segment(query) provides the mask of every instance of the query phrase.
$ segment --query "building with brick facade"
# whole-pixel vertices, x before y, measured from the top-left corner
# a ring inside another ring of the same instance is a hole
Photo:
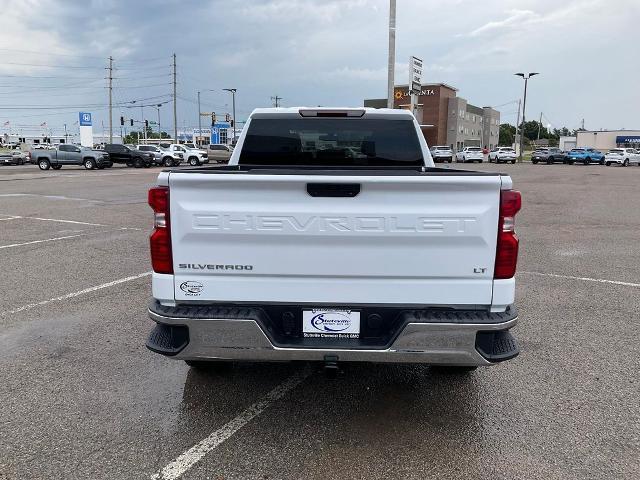
[[[422,85],[422,89],[417,98],[416,117],[420,125],[428,145],[449,145],[456,151],[461,150],[466,146],[479,146],[491,149],[498,145],[500,118],[500,112],[490,107],[478,107],[471,104],[465,99],[457,96],[458,89],[443,83]],[[410,108],[410,98],[407,85],[399,85],[394,88],[394,108]],[[364,106],[374,108],[386,108],[386,99],[369,99],[364,101]]]

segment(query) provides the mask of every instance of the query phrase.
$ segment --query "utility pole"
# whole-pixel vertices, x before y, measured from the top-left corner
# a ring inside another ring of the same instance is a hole
[[[158,126],[159,140],[163,139],[162,138],[161,134],[160,119],[160,107],[163,105],[161,104],[157,104],[156,106],[157,110],[158,120]]]
[[[112,105],[112,82],[113,78],[112,74],[113,70],[113,57],[109,55],[109,114],[109,143],[112,144],[113,142]]]
[[[174,142],[178,144],[177,123],[177,92],[176,69],[176,55],[174,52],[173,57],[173,106],[174,128]]]
[[[395,59],[395,44],[396,22],[396,0],[390,0],[389,13],[389,30],[388,34],[389,40],[388,64],[387,108],[393,109],[394,105],[394,81]]]
[[[518,130],[520,126],[520,115],[521,103],[521,99],[519,99],[518,102],[517,120],[516,123],[516,136],[514,140],[516,145],[520,146],[519,145]],[[522,133],[523,132],[519,133],[522,134]]]
[[[69,143],[68,142],[67,128],[67,124],[65,122],[64,126],[65,136],[65,144]]]
[[[274,100],[274,105],[276,108],[279,107],[279,101],[282,100],[282,97],[279,97],[278,95],[270,97],[273,102]]]
[[[198,137],[202,136],[201,116],[200,95],[201,92],[199,91],[197,92],[198,110]]]
[[[542,111],[540,114],[539,122],[539,126],[538,131],[537,138],[538,142],[540,139],[542,123]]]
[[[526,105],[527,91],[528,79],[535,75],[540,74],[537,72],[531,72],[526,75],[523,73],[516,73],[515,76],[520,76],[524,79],[525,83],[524,88],[524,93],[522,113],[522,125],[520,139],[520,143],[519,162],[523,162],[523,141],[524,135],[525,117]]]

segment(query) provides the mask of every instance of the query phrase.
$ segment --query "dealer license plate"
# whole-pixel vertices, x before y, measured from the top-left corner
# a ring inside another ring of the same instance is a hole
[[[326,309],[319,308],[303,311],[303,336],[306,338],[333,338],[348,339],[359,338],[360,334],[360,312],[346,309]]]

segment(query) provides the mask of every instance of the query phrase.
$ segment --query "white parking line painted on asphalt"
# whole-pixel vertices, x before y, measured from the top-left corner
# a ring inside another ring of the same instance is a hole
[[[63,236],[31,241],[27,242],[4,245],[0,245],[0,249],[4,249],[17,247],[50,242],[69,239],[84,236],[95,235],[105,233],[111,233],[121,231],[139,231],[143,230],[139,228],[127,227],[119,227],[113,230],[104,231],[104,230],[83,233],[72,235]]]
[[[0,194],[0,197],[39,197],[48,199],[61,200],[86,201],[84,202],[101,202],[98,200],[94,200],[82,198],[61,196],[59,195],[46,195],[38,194],[16,193],[10,194]]]
[[[4,249],[22,246],[36,244],[49,242],[79,237],[88,235],[88,233],[81,233],[83,234],[70,235],[66,236],[56,237],[40,240],[36,240],[22,243],[11,244],[7,245],[0,245],[0,249]]]
[[[546,276],[556,278],[568,279],[600,283],[634,287],[640,287],[640,283],[636,283],[594,278],[573,276],[538,272],[526,271],[522,271],[518,274],[525,274],[541,276]]]
[[[99,285],[87,288],[82,290],[57,297],[41,301],[36,303],[25,305],[10,311],[0,312],[0,316],[2,316],[19,313],[36,307],[46,305],[53,302],[62,301],[77,297],[86,294],[127,282],[139,279],[151,275],[151,271],[140,274],[127,277]]]
[[[293,375],[269,392],[264,399],[253,404],[227,423],[204,439],[183,453],[151,477],[152,480],[174,480],[179,478],[204,457],[208,453],[219,446],[252,420],[259,415],[272,404],[281,398],[288,392],[296,387],[310,375],[310,371],[306,369]]]
[[[0,220],[28,219],[44,221],[77,224],[81,225],[96,226],[109,226],[104,224],[92,223],[79,221],[60,219],[45,218],[28,216],[12,216],[11,218],[1,219]]]

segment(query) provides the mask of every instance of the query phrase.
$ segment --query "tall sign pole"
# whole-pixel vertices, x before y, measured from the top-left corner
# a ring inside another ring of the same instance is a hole
[[[173,57],[173,102],[174,136],[174,143],[178,143],[177,124],[177,97],[176,64],[176,55],[174,52]]]
[[[395,43],[396,21],[396,0],[390,0],[389,15],[389,30],[388,34],[389,38],[388,65],[388,81],[387,104],[387,108],[393,109],[394,105],[394,80],[395,58]]]
[[[112,115],[112,97],[113,65],[113,57],[109,55],[109,78],[108,76],[109,84],[108,88],[109,92],[109,143],[113,144],[113,125],[112,120],[113,122]]]
[[[410,95],[410,110],[415,115],[417,104],[417,95],[419,95],[422,88],[422,75],[423,61],[415,56],[411,56],[409,62],[409,82],[408,86]]]

